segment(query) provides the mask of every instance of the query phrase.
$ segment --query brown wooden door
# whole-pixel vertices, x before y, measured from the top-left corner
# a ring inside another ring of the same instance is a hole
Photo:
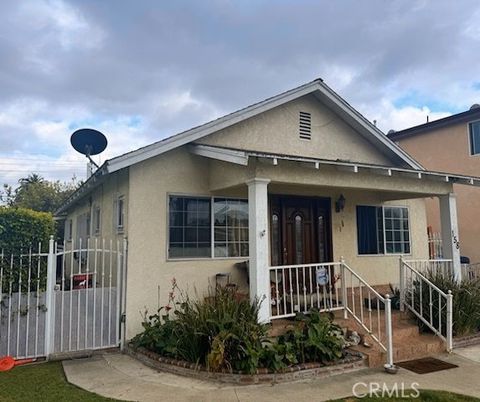
[[[271,262],[273,266],[317,263],[330,261],[331,250],[330,235],[330,199],[277,196],[272,196],[271,201]]]

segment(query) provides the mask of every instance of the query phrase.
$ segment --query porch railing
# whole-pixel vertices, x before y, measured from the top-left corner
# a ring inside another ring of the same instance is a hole
[[[338,263],[307,264],[301,265],[277,266],[270,268],[271,296],[271,319],[292,317],[300,312],[307,313],[311,308],[315,308],[322,312],[340,310],[344,308],[342,303],[341,288],[338,282],[341,278],[340,272],[342,264]]]
[[[439,288],[434,284],[424,275],[428,270],[429,265],[435,269],[441,269],[443,262],[444,268],[448,267],[447,260],[439,261],[440,265],[436,264],[427,264],[433,261],[408,261],[400,258],[400,308],[402,312],[406,307],[427,327],[438,336],[445,341],[448,351],[451,351],[453,346],[453,296],[450,290],[446,293]]]
[[[451,259],[418,259],[416,260],[402,260],[407,264],[414,269],[420,273],[424,274],[428,273],[432,273],[435,275],[439,274],[453,276],[453,263]]]
[[[475,280],[480,279],[480,263],[476,263],[472,264],[463,264],[461,265],[462,271],[462,278],[468,280],[472,281]]]
[[[275,319],[295,316],[298,312],[307,313],[311,308],[315,308],[322,312],[343,311],[345,320],[350,315],[372,338],[387,354],[387,366],[393,366],[393,352],[391,306],[391,301],[388,295],[384,297],[372,287],[343,261],[332,263],[308,264],[270,267],[271,301],[271,319]]]

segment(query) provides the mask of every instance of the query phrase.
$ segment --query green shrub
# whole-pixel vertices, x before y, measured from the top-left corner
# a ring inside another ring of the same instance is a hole
[[[265,348],[264,355],[263,364],[271,369],[276,370],[283,368],[292,364],[310,362],[328,362],[341,358],[343,350],[345,346],[345,341],[342,329],[334,323],[332,317],[325,313],[319,313],[317,309],[312,309],[308,315],[297,315],[295,327],[288,331],[283,335],[278,338],[277,342],[270,346]]]
[[[257,369],[263,342],[266,336],[267,326],[258,323],[258,310],[261,302],[251,303],[247,300],[238,300],[232,290],[219,287],[214,290],[210,290],[208,297],[192,299],[186,295],[180,295],[180,301],[176,303],[172,319],[169,315],[170,304],[160,309],[158,313],[147,318],[143,325],[145,331],[134,339],[134,344],[145,347],[161,354],[205,365],[212,371],[225,370],[237,370],[252,373]]]
[[[451,274],[436,272],[429,272],[425,275],[433,284],[446,293],[450,290],[453,296],[453,332],[455,336],[462,336],[474,333],[480,331],[480,280],[464,280],[458,283]],[[429,286],[424,282],[415,281],[414,286],[414,296],[415,310],[420,311],[420,287],[422,294],[422,310],[427,321],[431,320],[434,327],[438,328],[441,319],[441,331],[444,336],[446,335],[446,302],[444,298],[441,298],[441,306],[439,309],[438,294],[437,290],[432,292],[432,313],[430,318],[430,301]],[[418,320],[419,326],[422,331],[429,331],[429,328],[422,322]]]
[[[192,299],[186,295],[180,295],[180,301],[175,301],[174,293],[177,288],[174,280],[168,304],[160,309],[158,313],[145,318],[143,325],[144,331],[133,339],[134,346],[141,346],[165,356],[205,365],[210,371],[239,371],[254,374],[259,367],[266,367],[274,371],[279,371],[290,365],[312,361],[325,362],[341,358],[344,345],[343,332],[327,315],[320,314],[316,309],[308,315],[298,316],[294,328],[274,341],[266,339],[268,326],[258,323],[258,313],[260,302],[251,303],[247,300],[239,300],[231,289],[219,288],[210,291],[208,297]]]
[[[31,246],[33,251],[38,251],[38,243],[42,242],[43,250],[47,249],[49,237],[55,233],[55,223],[51,213],[39,212],[24,208],[0,207],[0,250],[3,249],[5,254],[18,253],[20,249],[28,250]]]
[[[37,287],[41,290],[45,289],[46,283],[46,258],[35,256],[29,256],[29,250],[34,254],[39,252],[39,242],[42,246],[41,251],[46,252],[48,248],[49,237],[55,233],[55,223],[51,214],[22,208],[6,207],[0,207],[0,249],[4,257],[0,259],[0,269],[3,273],[3,279],[0,290],[2,293],[17,292],[21,286],[22,291],[36,291]],[[29,274],[33,275],[32,280],[28,281]],[[32,266],[35,268],[32,273]],[[39,282],[37,283],[37,273]]]

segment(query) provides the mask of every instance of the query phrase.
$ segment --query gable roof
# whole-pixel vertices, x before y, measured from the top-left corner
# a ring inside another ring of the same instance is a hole
[[[444,128],[452,125],[464,123],[480,119],[480,108],[474,108],[467,111],[463,112],[430,122],[408,128],[400,131],[394,132],[387,134],[388,138],[394,141],[424,133],[429,132],[433,130]]]
[[[138,149],[108,160],[74,193],[66,201],[55,213],[60,215],[74,202],[99,184],[107,175],[200,139],[209,135],[306,95],[312,94],[321,102],[338,114],[341,118],[374,146],[398,165],[424,171],[422,166],[392,141],[382,132],[329,87],[320,78],[239,110],[202,125],[193,128]]]
[[[385,135],[336,93],[324,83],[322,79],[317,79],[313,81],[290,90],[204,124],[117,157],[108,160],[108,169],[110,173],[127,167],[191,142],[198,140],[213,133],[306,95],[313,94],[328,106],[375,146],[392,159],[400,163],[415,169],[423,169],[420,164],[390,140]]]

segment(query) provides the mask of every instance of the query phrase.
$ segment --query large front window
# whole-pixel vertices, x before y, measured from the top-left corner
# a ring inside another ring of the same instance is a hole
[[[248,257],[248,204],[246,200],[225,198],[170,196],[169,205],[169,258]]]
[[[397,207],[357,206],[357,226],[358,252],[360,255],[377,254],[410,254],[410,245],[409,222],[408,209],[404,207]]]
[[[170,225],[169,232],[169,258],[175,258],[202,257],[209,257],[211,253],[211,209],[210,198],[178,197],[170,197],[169,221]]]
[[[233,257],[248,256],[248,204],[246,200],[228,199],[224,199],[214,198],[214,257]]]

